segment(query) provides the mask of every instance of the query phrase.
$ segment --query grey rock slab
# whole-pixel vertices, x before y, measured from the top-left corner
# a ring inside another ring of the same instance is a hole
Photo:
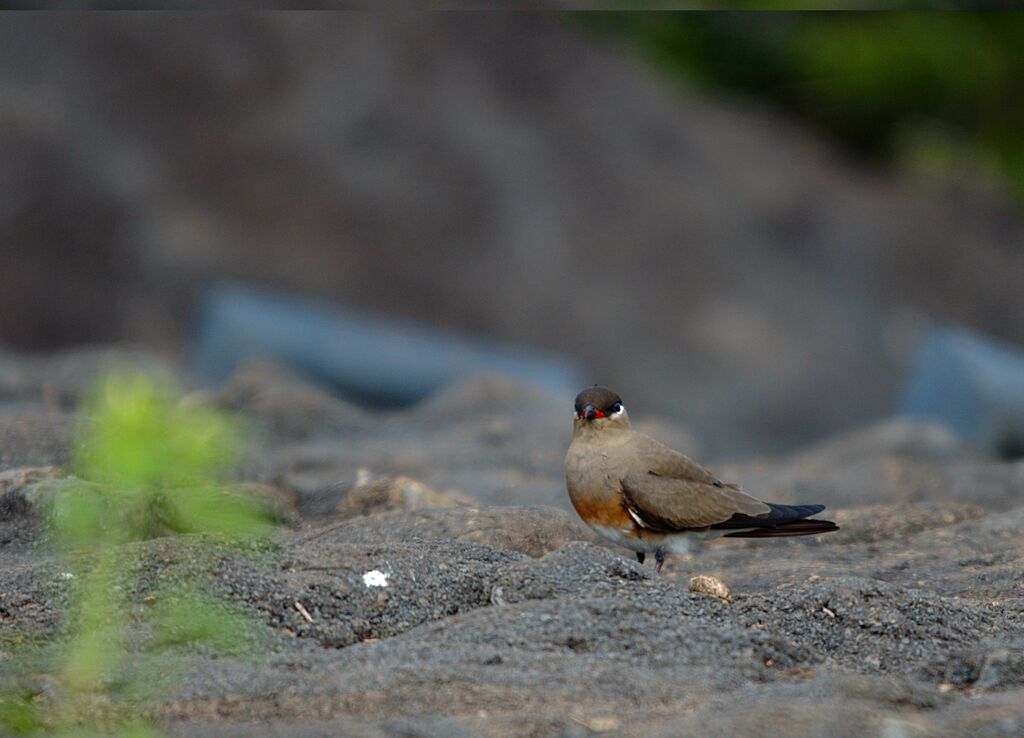
[[[774,501],[823,503],[832,507],[877,504],[932,502],[955,502],[978,505],[992,509],[1004,509],[1024,504],[1024,464],[995,461],[982,456],[940,426],[894,418],[826,441],[786,459],[753,461],[741,464],[724,464],[716,469],[720,477],[742,484],[745,490],[760,498]]]
[[[73,413],[57,407],[36,402],[18,402],[0,405],[0,471],[21,467],[33,467],[65,464],[68,460],[71,443],[79,420]]]
[[[597,541],[597,536],[573,514],[558,509],[541,506],[516,507],[460,507],[428,508],[385,513],[345,520],[303,534],[308,540],[325,539],[350,543],[379,544],[400,542],[414,539],[435,540],[450,540],[483,544],[539,557],[574,540]]]
[[[848,513],[849,526],[836,533],[818,537],[759,541],[721,539],[710,543],[693,555],[667,559],[664,575],[673,578],[705,573],[719,577],[735,591],[762,591],[786,583],[796,583],[812,577],[832,577],[846,574],[874,578],[918,590],[984,601],[999,600],[1009,603],[1024,597],[1024,545],[1017,532],[1024,523],[1024,507],[977,517],[975,508],[951,503],[908,506],[902,505],[849,508],[836,518],[842,522]]]
[[[32,401],[65,408],[72,407],[103,378],[112,374],[145,373],[173,384],[182,380],[182,374],[176,365],[161,354],[145,349],[103,345],[97,345],[63,350],[39,355],[22,354],[0,350],[0,401],[7,403],[18,401]]]
[[[61,477],[62,473],[59,468],[51,466],[18,468],[0,471],[0,553],[9,561],[15,551],[21,551],[30,547],[41,539],[42,534],[38,506],[39,497],[45,488]]]
[[[241,364],[223,385],[208,397],[219,407],[236,412],[258,424],[274,441],[299,440],[321,435],[342,436],[364,434],[373,428],[377,419],[375,415],[361,409],[322,387],[279,365],[266,361],[253,359]]]

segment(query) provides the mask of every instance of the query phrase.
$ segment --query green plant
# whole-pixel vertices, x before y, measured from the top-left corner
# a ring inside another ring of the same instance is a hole
[[[127,622],[123,616],[139,540],[179,533],[209,534],[222,543],[250,542],[269,534],[274,522],[259,503],[229,487],[229,474],[244,452],[244,437],[238,425],[221,412],[177,401],[171,389],[145,376],[113,376],[101,382],[86,403],[71,466],[74,476],[54,490],[46,507],[54,542],[65,559],[70,591],[62,641],[48,653],[53,669],[53,697],[13,690],[0,695],[0,727],[16,734],[154,736],[158,732],[138,717],[141,706],[173,688],[177,668],[161,651],[175,646],[202,647],[215,652],[243,652],[253,631],[243,614],[197,587],[165,588],[151,598],[155,604]],[[125,640],[130,627],[150,633],[147,653],[130,649]]]

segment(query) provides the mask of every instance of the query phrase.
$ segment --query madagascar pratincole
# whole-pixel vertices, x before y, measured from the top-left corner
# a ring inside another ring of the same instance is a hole
[[[656,570],[660,572],[667,553],[684,553],[689,545],[688,536],[763,537],[805,536],[839,530],[833,521],[808,518],[825,510],[824,504],[786,505],[764,502],[742,492],[738,486],[723,482],[689,458],[634,430],[619,395],[607,388],[596,385],[580,392],[575,401],[574,435],[565,459],[566,482],[571,502],[582,519],[600,535],[635,552],[640,564],[648,553],[655,553]]]

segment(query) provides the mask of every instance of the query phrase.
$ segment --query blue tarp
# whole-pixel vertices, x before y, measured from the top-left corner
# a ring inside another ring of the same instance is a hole
[[[963,328],[936,328],[931,331],[918,352],[902,402],[902,413],[909,416],[941,421],[963,437],[988,450],[1005,455],[1019,455],[1024,452],[1024,351],[1020,348]]]
[[[354,399],[375,406],[399,406],[417,401],[459,377],[474,374],[500,374],[571,397],[583,384],[578,366],[569,359],[495,342],[474,339],[455,332],[306,299],[270,293],[246,287],[228,285],[212,289],[203,304],[195,354],[195,370],[200,379],[211,384],[223,381],[241,360],[257,357],[274,360],[329,384]]]

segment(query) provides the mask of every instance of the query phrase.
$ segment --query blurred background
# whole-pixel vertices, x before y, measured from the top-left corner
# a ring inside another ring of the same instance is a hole
[[[113,341],[149,347],[193,366],[231,370],[233,338],[281,319],[291,364],[329,377],[331,371],[301,355],[334,344],[327,362],[382,358],[374,336],[396,333],[409,351],[452,345],[447,361],[496,353],[554,369],[554,384],[564,385],[567,422],[576,382],[609,384],[623,395],[633,415],[659,416],[691,430],[705,457],[774,454],[897,411],[921,347],[935,325],[961,324],[1010,344],[1024,342],[1024,22],[1015,16],[645,14],[564,15],[286,14],[243,16],[5,15],[0,28],[0,345],[7,352],[35,352]],[[317,320],[282,317],[280,297],[316,300]],[[367,405],[380,400],[339,379],[337,388]],[[391,362],[415,373],[416,352]]]

